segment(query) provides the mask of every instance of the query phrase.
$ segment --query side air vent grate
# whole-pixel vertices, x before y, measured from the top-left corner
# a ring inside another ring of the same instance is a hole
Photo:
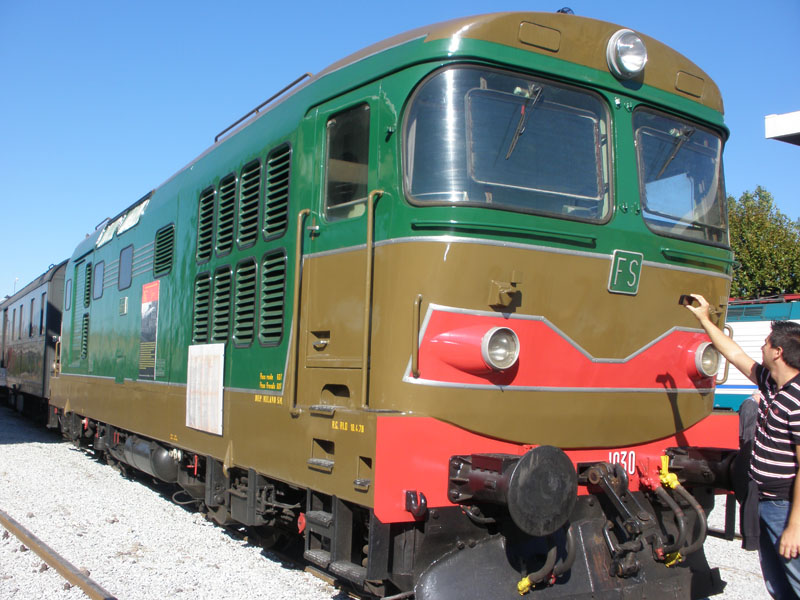
[[[214,342],[226,342],[229,333],[230,319],[231,295],[231,272],[229,267],[216,271],[214,279],[213,306],[213,313],[211,339]]]
[[[254,336],[256,315],[257,277],[257,266],[255,260],[250,259],[237,265],[235,281],[234,324],[234,340],[236,345],[243,346],[251,344]]]
[[[265,345],[277,345],[282,340],[285,303],[286,258],[283,250],[265,255],[262,264],[261,299],[261,305],[259,329],[259,341]]]
[[[88,308],[90,304],[92,285],[92,273],[93,275],[92,267],[92,263],[87,263],[86,265],[85,272],[84,299],[84,307]]]
[[[216,247],[218,255],[224,255],[232,251],[234,236],[235,199],[236,183],[236,177],[231,173],[220,181],[218,199],[217,224],[217,232]]]
[[[200,274],[195,282],[194,308],[193,329],[192,337],[194,343],[204,343],[208,342],[209,336],[209,325],[211,302],[210,293],[211,279],[209,273]]]
[[[154,277],[156,278],[168,275],[171,271],[173,262],[174,250],[175,229],[174,225],[170,225],[161,229],[156,233],[155,242],[154,271]]]
[[[266,201],[264,215],[264,234],[266,238],[273,238],[281,236],[285,232],[288,221],[289,191],[291,156],[291,148],[287,145],[274,150],[267,159]]]
[[[204,262],[210,259],[213,247],[214,207],[214,196],[215,192],[213,188],[208,188],[201,193],[199,200],[197,245],[196,256],[198,262]]]
[[[240,195],[238,213],[238,243],[240,248],[252,246],[258,239],[258,217],[261,182],[261,165],[260,161],[254,161],[245,166],[242,171],[240,185]]]
[[[90,317],[89,314],[84,314],[83,317],[81,333],[80,358],[82,359],[86,359],[88,355],[89,329],[89,321]]]

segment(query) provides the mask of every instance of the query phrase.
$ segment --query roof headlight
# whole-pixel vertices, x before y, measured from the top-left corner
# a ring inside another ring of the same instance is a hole
[[[481,350],[483,359],[488,367],[498,371],[502,371],[511,368],[517,362],[520,347],[518,338],[514,331],[505,327],[495,327],[486,332],[481,341]]]
[[[628,29],[622,29],[613,34],[608,43],[607,50],[607,60],[609,68],[616,77],[622,79],[631,79],[642,73],[647,61],[647,51],[644,43],[638,34]]]
[[[699,346],[695,352],[695,365],[699,373],[706,377],[710,377],[715,376],[719,368],[720,355],[710,342],[705,342]]]

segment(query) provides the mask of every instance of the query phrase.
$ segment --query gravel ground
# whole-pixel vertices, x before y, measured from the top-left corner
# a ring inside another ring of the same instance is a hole
[[[168,598],[177,600],[213,597],[221,600],[236,598],[311,600],[345,600],[349,596],[307,573],[284,564],[276,556],[231,535],[194,513],[175,505],[151,487],[119,476],[117,472],[63,441],[57,434],[36,428],[6,407],[0,407],[0,508],[80,569],[86,569],[96,583],[121,600]],[[52,569],[48,569],[41,559],[0,526],[0,599],[45,599],[74,600],[86,598],[79,588],[70,586]],[[717,600],[755,600],[768,597],[761,576],[756,553],[740,550],[739,542],[708,538],[707,554],[710,565],[719,567],[722,579],[728,583],[724,594],[713,597]],[[722,528],[723,510],[721,505],[710,517],[710,526]]]
[[[121,600],[168,598],[178,600],[252,598],[276,600],[344,600],[348,597],[314,576],[284,564],[274,555],[234,537],[197,514],[183,509],[141,482],[125,479],[108,466],[92,459],[51,432],[36,428],[6,407],[0,407],[0,508],[79,569],[86,569],[96,583]],[[70,588],[54,569],[42,568],[43,561],[0,526],[0,598],[20,600],[49,598],[74,600],[86,597],[78,587]]]

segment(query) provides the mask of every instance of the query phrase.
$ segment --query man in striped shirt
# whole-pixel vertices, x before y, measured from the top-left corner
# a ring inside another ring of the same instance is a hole
[[[762,397],[760,402],[749,476],[758,485],[759,499],[759,555],[762,571],[768,591],[777,600],[800,599],[800,485],[795,485],[800,464],[800,324],[784,321],[773,321],[771,332],[762,347],[762,364],[755,362],[729,337],[724,334],[710,319],[709,303],[700,295],[691,294],[699,306],[687,305],[688,309],[694,314],[718,351],[732,364],[759,387]]]

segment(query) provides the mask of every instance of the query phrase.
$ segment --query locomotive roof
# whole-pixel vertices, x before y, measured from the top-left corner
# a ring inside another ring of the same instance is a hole
[[[318,74],[312,81],[387,49],[422,37],[427,42],[446,39],[477,39],[510,46],[580,64],[607,72],[606,46],[610,37],[623,27],[608,22],[562,13],[506,12],[464,17],[419,28],[394,36],[357,52],[333,64]],[[637,32],[646,44],[650,61],[644,72],[643,84],[686,97],[720,112],[724,112],[722,99],[718,88],[709,75],[681,54],[653,38]],[[688,92],[681,87],[692,87],[683,84],[681,74],[691,77],[693,87]]]
[[[519,12],[505,12],[470,16],[424,26],[391,37],[360,50],[336,62],[292,88],[287,93],[280,95],[261,112],[260,107],[218,137],[214,144],[183,169],[188,168],[224,141],[247,127],[296,94],[332,74],[389,50],[419,40],[422,46],[414,46],[415,55],[408,58],[409,63],[418,62],[420,47],[425,48],[425,44],[449,40],[449,44],[429,47],[427,59],[468,57],[470,52],[461,50],[458,41],[465,39],[491,42],[586,66],[608,73],[606,47],[611,36],[623,27],[611,23],[563,13]],[[634,91],[644,84],[696,102],[720,113],[724,113],[723,101],[718,87],[708,74],[687,58],[661,42],[637,32],[647,46],[649,61],[642,78],[617,84]],[[385,68],[393,70],[399,68],[402,64],[393,64]],[[373,78],[383,76],[383,72],[375,71]],[[326,99],[316,99],[309,106],[313,106]]]
[[[611,36],[622,28],[612,23],[561,13],[521,12],[503,12],[463,17],[410,30],[369,46],[334,63],[265,104],[263,111],[258,107],[220,135],[217,141],[147,195],[152,194],[192,167],[207,155],[283,103],[326,78],[367,59],[409,44],[409,53],[391,57],[412,64],[420,61],[471,56],[470,50],[461,48],[460,40],[482,40],[586,66],[608,74],[609,86],[623,86],[632,92],[645,85],[691,100],[715,111],[723,113],[723,103],[718,87],[704,71],[678,52],[650,37],[637,33],[645,42],[648,52],[648,62],[642,78],[620,83],[611,76],[606,59],[606,46]],[[304,111],[327,100],[334,89],[340,92],[346,89],[342,80],[339,86],[332,85],[309,97]],[[72,257],[77,257],[92,249],[106,222],[79,245]],[[403,67],[404,62],[390,61],[370,74],[371,79],[379,78],[387,72]],[[356,86],[366,82],[346,79],[348,86]],[[141,202],[144,198],[128,206],[120,215]]]

